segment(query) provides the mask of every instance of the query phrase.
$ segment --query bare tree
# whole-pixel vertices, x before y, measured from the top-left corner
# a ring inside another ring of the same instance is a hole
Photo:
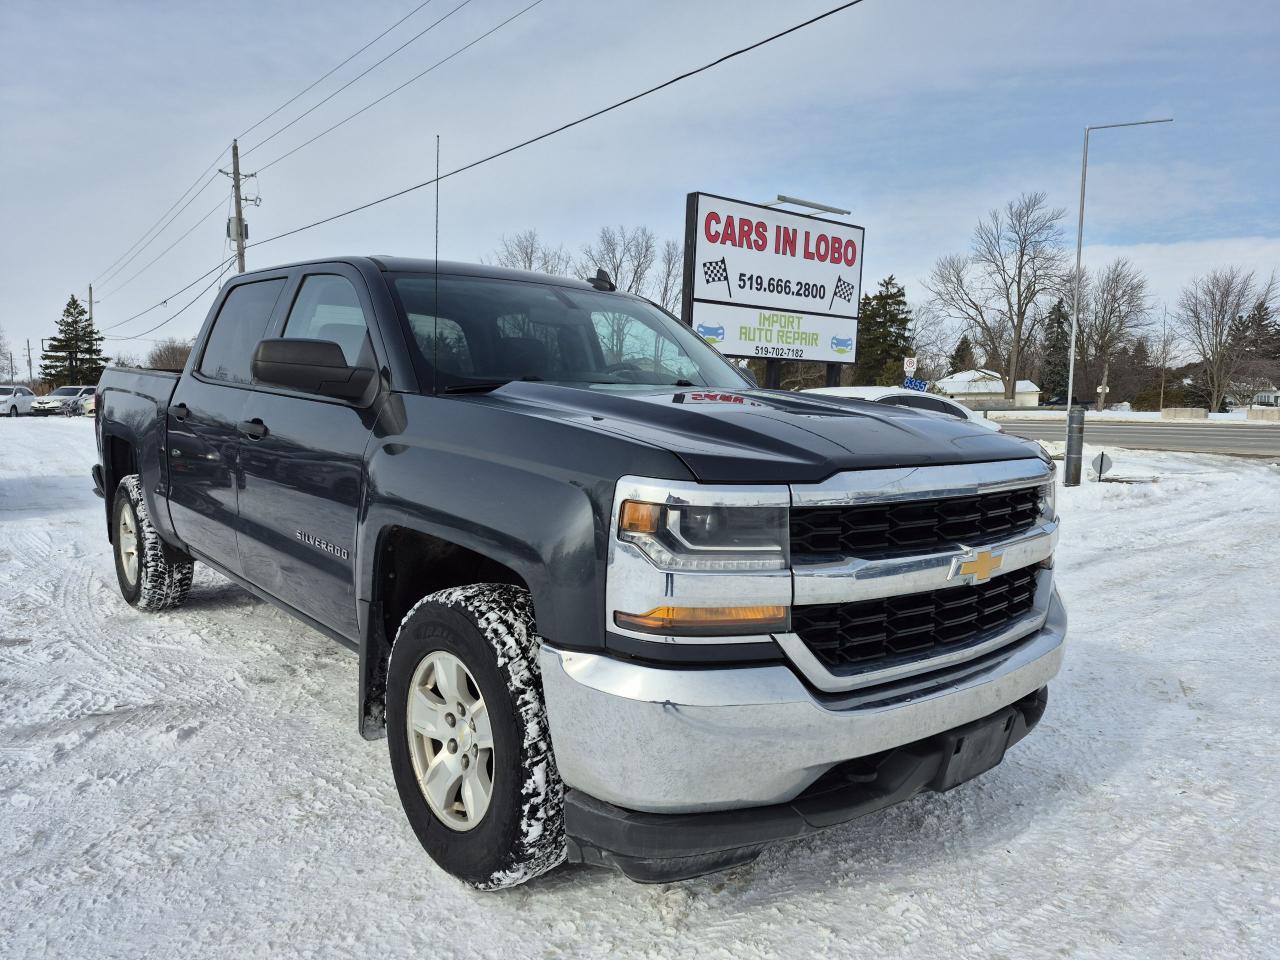
[[[114,367],[139,367],[143,365],[135,354],[121,352],[113,357],[110,365]]]
[[[976,226],[969,253],[944,256],[937,261],[927,286],[940,310],[966,327],[978,350],[987,356],[989,365],[1003,380],[1006,400],[1013,401],[1024,354],[1032,347],[1048,301],[1061,289],[1064,262],[1060,223],[1065,211],[1047,207],[1045,193],[1025,193],[1000,209],[994,209]]]
[[[950,373],[950,356],[956,345],[959,335],[953,324],[933,301],[911,306],[911,318],[908,330],[917,361],[916,378],[928,381],[938,380]]]
[[[562,246],[553,248],[543,243],[539,237],[536,229],[532,228],[512,235],[501,237],[499,248],[494,258],[498,265],[514,269],[541,272],[556,275],[568,275],[572,267],[572,257]]]
[[[683,252],[680,245],[671,240],[666,240],[663,244],[657,266],[657,272],[651,298],[672,313],[680,315],[683,278]]]
[[[532,228],[509,236],[503,235],[500,239],[500,245],[494,259],[498,265],[512,269],[531,271],[535,270],[538,263],[542,245],[536,230]]]
[[[1118,258],[1109,264],[1094,278],[1083,276],[1081,280],[1081,315],[1078,322],[1078,333],[1081,364],[1090,386],[1103,388],[1097,393],[1097,409],[1105,409],[1111,363],[1119,348],[1131,346],[1148,325],[1149,303],[1146,277],[1126,258]]]
[[[1177,317],[1178,326],[1200,368],[1210,395],[1211,411],[1217,411],[1248,358],[1250,340],[1246,332],[1245,316],[1260,305],[1269,311],[1275,308],[1277,296],[1277,278],[1274,272],[1264,281],[1259,280],[1255,272],[1232,266],[1211,271],[1207,275],[1193,279],[1180,293]]]
[[[185,365],[193,346],[193,341],[174,338],[167,338],[156,343],[150,350],[146,359],[146,367],[164,370],[181,370]]]
[[[645,227],[628,228],[624,226],[615,227],[602,227],[595,242],[584,245],[579,263],[579,273],[590,277],[600,268],[606,269],[619,289],[638,294],[644,294],[648,288],[650,272],[657,258],[657,243],[652,231]]]
[[[0,327],[0,377],[6,378],[12,380],[16,378],[16,363],[11,353],[6,336],[2,327]]]

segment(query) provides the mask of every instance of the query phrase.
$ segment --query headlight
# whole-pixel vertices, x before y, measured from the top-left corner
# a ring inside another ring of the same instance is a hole
[[[1041,512],[1043,516],[1051,519],[1056,516],[1056,483],[1051,479],[1047,484],[1042,485],[1040,488]]]
[[[786,509],[778,507],[702,506],[654,503],[627,499],[621,506],[618,525],[618,538],[637,546],[653,564],[665,570],[695,572],[769,571],[787,569],[789,544]]]

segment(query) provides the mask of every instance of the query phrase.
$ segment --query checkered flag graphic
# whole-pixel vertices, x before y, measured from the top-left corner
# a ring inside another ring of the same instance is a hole
[[[706,284],[724,282],[730,299],[732,298],[731,287],[729,280],[729,275],[725,258],[715,261],[710,261],[701,263]]]
[[[840,299],[851,304],[853,296],[856,292],[855,287],[838,276],[829,309],[833,308],[835,299]]]

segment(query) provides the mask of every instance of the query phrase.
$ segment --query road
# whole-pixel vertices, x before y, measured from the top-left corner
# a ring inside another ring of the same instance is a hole
[[[1280,458],[1280,425],[1267,423],[1243,424],[1207,422],[1199,423],[1167,423],[1156,421],[1110,422],[1093,423],[1085,421],[1085,441],[1092,446],[1112,444],[1120,447],[1181,452],[1194,452]],[[1007,433],[1028,439],[1062,440],[1065,436],[1065,420],[1033,419],[1021,420],[1001,419],[1001,423]]]

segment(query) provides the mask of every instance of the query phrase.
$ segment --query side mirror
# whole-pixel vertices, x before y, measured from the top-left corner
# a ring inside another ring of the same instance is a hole
[[[251,366],[253,378],[264,383],[333,398],[354,401],[362,398],[376,377],[376,371],[370,368],[348,366],[342,348],[336,342],[321,340],[282,338],[260,340],[255,350]]]

